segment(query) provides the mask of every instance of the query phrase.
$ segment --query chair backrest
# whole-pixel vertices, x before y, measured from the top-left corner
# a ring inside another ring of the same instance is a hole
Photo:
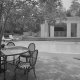
[[[34,43],[30,43],[28,47],[29,51],[35,51],[35,44]]]
[[[31,66],[34,66],[36,63],[38,54],[38,50],[35,50],[30,58],[30,62],[29,60]]]
[[[7,45],[8,46],[14,46],[16,45],[12,42],[8,42]]]

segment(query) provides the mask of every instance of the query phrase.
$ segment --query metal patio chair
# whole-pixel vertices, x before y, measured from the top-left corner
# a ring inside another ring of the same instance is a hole
[[[8,60],[7,62],[11,64],[14,64],[15,62],[15,55],[13,56],[8,56],[7,59],[11,58],[10,59],[12,58],[12,60]],[[8,42],[6,46],[10,47],[14,47],[16,45],[12,42]]]
[[[30,43],[28,47],[28,51],[24,54],[21,54],[22,57],[26,58],[26,62],[27,62],[29,58],[35,50],[35,44],[34,43]]]
[[[38,50],[35,50],[29,60],[29,62],[28,62],[21,60],[21,58],[22,56],[19,57],[19,61],[17,61],[16,65],[17,63],[15,70],[14,71],[15,75],[13,80],[16,80],[16,74],[17,72],[16,71],[17,69],[22,70],[24,71],[24,75],[25,74],[27,74],[27,80],[28,80],[28,73],[31,71],[29,70],[33,70],[35,78],[36,78],[35,70],[35,66],[37,59],[38,54]],[[25,72],[26,70],[26,73]]]

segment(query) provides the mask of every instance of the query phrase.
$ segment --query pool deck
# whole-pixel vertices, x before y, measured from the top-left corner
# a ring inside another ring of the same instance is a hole
[[[68,41],[29,41],[23,40],[25,41],[12,41],[14,42],[16,46],[20,46],[29,47],[27,46],[31,43],[35,43],[36,47],[37,50],[38,48],[39,52],[44,52],[48,53],[46,52],[50,53],[63,54],[80,54],[80,42],[75,41],[77,42],[71,41],[72,42]],[[6,42],[2,43],[6,45],[8,43]]]
[[[36,49],[40,50],[38,51],[40,52],[44,52],[53,53],[57,53],[62,54],[60,53],[65,54],[80,54],[80,42],[67,42],[53,41],[16,41],[18,42],[14,42],[16,46],[20,46],[29,47],[27,46],[31,43],[35,43],[36,47]]]

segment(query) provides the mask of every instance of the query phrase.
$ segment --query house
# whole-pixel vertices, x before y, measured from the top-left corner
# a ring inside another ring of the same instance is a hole
[[[75,17],[67,17],[67,19],[62,21],[62,23],[65,23],[66,24],[66,27],[59,27],[59,30],[58,27],[57,28],[55,26],[48,26],[48,24],[46,20],[44,24],[41,24],[41,37],[44,37],[44,38],[46,37],[47,38],[48,37],[54,38],[54,37],[64,37],[65,38],[66,37],[66,38],[71,38],[74,37],[74,38],[80,38],[80,17],[75,16]],[[57,20],[56,22],[59,23],[60,22],[60,20]],[[64,29],[60,29],[60,28],[64,28]],[[59,31],[60,30],[60,31]]]

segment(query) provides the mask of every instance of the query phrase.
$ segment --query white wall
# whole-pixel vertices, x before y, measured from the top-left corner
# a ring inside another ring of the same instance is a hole
[[[41,37],[45,37],[45,24],[41,24]]]
[[[54,26],[50,26],[50,37],[54,37]]]
[[[67,24],[67,37],[70,38],[71,36],[71,23],[69,21]]]
[[[77,37],[80,38],[80,23],[78,23],[77,26]]]
[[[48,24],[46,20],[44,24],[41,24],[41,37],[48,37],[49,35]]]

